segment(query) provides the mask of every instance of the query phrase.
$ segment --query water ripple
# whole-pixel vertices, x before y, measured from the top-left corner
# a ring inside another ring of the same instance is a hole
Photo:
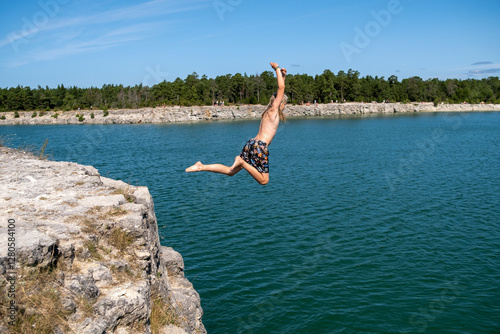
[[[258,122],[233,122],[206,124],[91,127],[87,126],[30,127],[9,126],[2,128],[20,141],[13,146],[43,143],[46,137],[56,160],[71,160],[96,166],[102,175],[148,186],[154,198],[162,243],[173,247],[184,256],[187,276],[201,295],[205,324],[209,333],[391,333],[414,332],[439,333],[491,333],[499,331],[500,291],[497,287],[500,277],[500,179],[498,175],[500,164],[500,113],[456,114],[463,119],[458,129],[440,114],[394,117],[344,118],[313,120],[290,120],[271,144],[271,182],[263,188],[243,173],[231,178],[210,174],[186,174],[183,169],[197,161],[230,163],[244,144],[243,134],[254,135]],[[73,142],[82,142],[89,134],[99,139],[75,155]],[[447,135],[427,149],[420,144],[430,138],[435,128]]]

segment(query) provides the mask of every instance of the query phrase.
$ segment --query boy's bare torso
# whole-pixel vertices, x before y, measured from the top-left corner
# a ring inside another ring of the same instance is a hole
[[[267,112],[263,117],[260,124],[259,132],[255,138],[264,142],[268,145],[270,145],[277,131],[279,123],[279,117],[277,113],[271,113]]]

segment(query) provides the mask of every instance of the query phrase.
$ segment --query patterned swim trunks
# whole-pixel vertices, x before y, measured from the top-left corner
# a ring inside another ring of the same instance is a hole
[[[269,153],[268,148],[266,143],[260,140],[257,140],[253,138],[248,141],[243,148],[240,157],[245,161],[257,169],[261,173],[269,173],[269,168],[268,159]]]

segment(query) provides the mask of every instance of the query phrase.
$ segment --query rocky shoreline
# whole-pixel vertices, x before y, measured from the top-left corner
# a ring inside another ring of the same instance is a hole
[[[137,187],[101,176],[95,168],[74,163],[49,161],[18,150],[0,147],[0,215],[2,222],[0,226],[0,333],[33,333],[45,332],[58,333],[164,333],[206,333],[202,320],[202,310],[198,293],[184,276],[184,266],[182,256],[171,248],[160,245],[153,200],[147,187]]]
[[[19,118],[15,117],[13,112],[7,112],[1,113],[6,119],[0,119],[0,125],[12,125],[21,124],[25,125],[38,124],[128,124],[189,122],[246,119],[255,119],[260,117],[266,106],[259,105],[245,105],[241,106],[198,106],[186,107],[174,106],[151,108],[110,110],[107,116],[100,110],[46,112],[42,117],[38,111],[37,116],[32,118],[34,112],[19,112]],[[420,112],[455,112],[500,111],[500,104],[440,104],[436,106],[432,103],[412,103],[408,104],[394,103],[329,103],[331,104],[303,105],[287,105],[286,113],[288,118],[344,115],[385,114]],[[95,118],[91,117],[92,112]],[[76,117],[77,114],[83,117]],[[57,113],[57,118],[53,117]]]

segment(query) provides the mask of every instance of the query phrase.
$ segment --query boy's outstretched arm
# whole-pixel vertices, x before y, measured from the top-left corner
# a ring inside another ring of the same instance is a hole
[[[273,111],[277,112],[280,104],[284,95],[285,87],[285,80],[284,78],[287,72],[286,69],[280,69],[277,63],[272,62],[270,63],[271,67],[275,70],[277,76],[278,88],[277,95],[272,107]]]

